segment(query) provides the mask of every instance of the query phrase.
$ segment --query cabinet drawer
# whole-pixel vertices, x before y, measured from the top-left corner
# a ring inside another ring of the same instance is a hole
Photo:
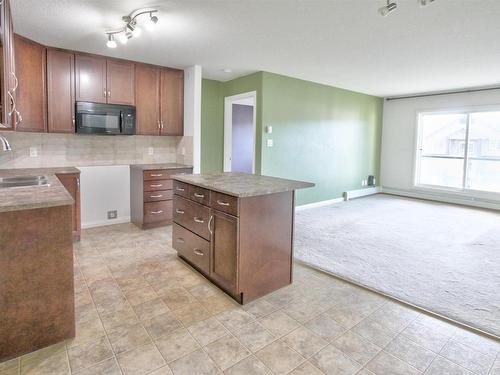
[[[154,202],[158,201],[171,200],[173,196],[173,191],[171,190],[159,190],[161,191],[156,191],[144,192],[144,202]]]
[[[210,217],[210,209],[204,206],[186,199],[179,196],[174,196],[173,205],[173,220],[177,223],[208,240],[210,239],[210,234],[208,229],[208,225]]]
[[[211,207],[215,209],[229,214],[234,216],[238,216],[238,199],[239,198],[225,194],[213,191],[211,193]]]
[[[144,191],[147,192],[155,191],[168,190],[172,189],[172,180],[155,180],[151,181],[144,181]]]
[[[147,224],[162,221],[167,221],[172,219],[172,201],[170,200],[168,201],[164,201],[144,203],[144,223]]]
[[[189,185],[185,183],[178,181],[174,180],[173,182],[173,186],[174,194],[176,194],[185,197],[189,197]]]
[[[164,169],[162,170],[147,170],[143,172],[143,177],[145,181],[150,180],[156,180],[171,179],[172,176],[178,174],[190,174],[192,170],[190,169]]]
[[[210,205],[210,190],[193,185],[189,185],[188,188],[189,195],[189,199],[190,199],[201,204],[208,206]]]
[[[200,237],[179,225],[174,222],[172,236],[173,247],[178,253],[178,254],[186,259],[206,275],[209,275],[210,255],[210,243],[206,240]]]

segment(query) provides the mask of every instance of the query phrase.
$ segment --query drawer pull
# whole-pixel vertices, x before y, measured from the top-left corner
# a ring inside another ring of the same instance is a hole
[[[194,217],[194,221],[198,223],[204,223],[204,220],[200,218],[196,217]]]
[[[222,206],[230,206],[230,205],[229,203],[218,200],[217,199],[217,204],[221,205]]]
[[[164,175],[162,174],[152,174],[149,176],[154,177],[160,177]]]
[[[149,186],[154,187],[161,187],[164,185],[160,184],[152,184]]]
[[[151,211],[150,213],[155,215],[160,214],[164,212],[163,210],[158,210],[160,211]]]
[[[185,190],[185,189],[180,187],[176,187],[176,190],[179,191],[184,192]]]
[[[161,194],[159,195],[150,195],[150,198],[160,198],[164,196]]]
[[[185,211],[178,209],[176,209],[176,213],[179,214],[184,214],[185,212]]]
[[[184,239],[179,237],[179,238],[176,239],[176,241],[180,243],[184,243],[186,241]]]
[[[199,256],[203,256],[204,255],[203,251],[199,250],[200,249],[195,249],[193,250],[194,254],[195,254]]]
[[[194,193],[194,197],[199,198],[204,198],[205,197],[204,194]]]

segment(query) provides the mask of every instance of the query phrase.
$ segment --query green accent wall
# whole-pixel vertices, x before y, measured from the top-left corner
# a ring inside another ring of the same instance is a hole
[[[226,82],[221,82],[204,79],[202,83],[202,114],[201,169],[202,173],[210,173],[221,172],[223,168],[223,147],[224,97],[251,91],[257,91],[256,140],[256,173],[272,176],[308,181],[316,183],[316,187],[297,191],[297,204],[305,204],[342,197],[343,191],[361,189],[361,181],[371,174],[379,178],[383,99],[363,94],[271,73],[260,72]],[[264,126],[272,126],[273,130],[272,134],[265,134]],[[273,147],[266,147],[267,139],[273,139]]]

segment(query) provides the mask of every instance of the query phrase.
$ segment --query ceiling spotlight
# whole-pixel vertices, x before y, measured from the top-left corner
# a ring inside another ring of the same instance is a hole
[[[138,37],[140,36],[142,31],[139,27],[134,24],[129,23],[128,25],[127,23],[127,27],[131,32],[134,37]]]
[[[108,48],[116,48],[117,46],[117,44],[115,40],[114,39],[114,35],[112,34],[108,34],[108,39],[107,44],[106,44]]]
[[[146,21],[145,26],[149,31],[152,31],[155,27],[158,21],[158,17],[150,13],[150,17],[149,20]]]
[[[422,7],[426,6],[435,1],[436,0],[419,0],[420,4]]]
[[[118,38],[122,45],[123,44],[127,44],[129,38],[130,39],[132,37],[132,33],[128,32],[130,33],[120,33],[118,37]]]
[[[386,16],[397,8],[397,4],[395,2],[391,2],[391,0],[387,0],[387,5],[383,6],[384,7],[379,8],[378,12],[383,16],[385,17]]]
[[[232,69],[228,68],[224,68],[223,71],[225,73],[231,73],[232,71]]]

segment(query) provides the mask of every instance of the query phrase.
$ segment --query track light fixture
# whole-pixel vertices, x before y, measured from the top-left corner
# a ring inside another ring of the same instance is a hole
[[[141,9],[137,10],[126,16],[122,16],[122,20],[125,24],[125,26],[119,29],[109,30],[105,32],[108,36],[107,47],[112,48],[116,48],[117,44],[115,40],[116,35],[121,44],[126,44],[128,40],[134,37],[136,38],[140,36],[142,31],[141,27],[138,26],[138,17],[145,14],[150,15],[148,19],[145,23],[145,27],[150,31],[154,29],[155,26],[158,22],[158,18],[156,14],[159,11],[156,9],[149,8],[147,9]]]
[[[435,1],[436,0],[420,0],[420,5],[423,7],[428,5]]]
[[[378,11],[381,15],[385,17],[385,16],[397,9],[397,5],[396,3],[391,1],[392,0],[387,0],[387,4],[379,9]]]

